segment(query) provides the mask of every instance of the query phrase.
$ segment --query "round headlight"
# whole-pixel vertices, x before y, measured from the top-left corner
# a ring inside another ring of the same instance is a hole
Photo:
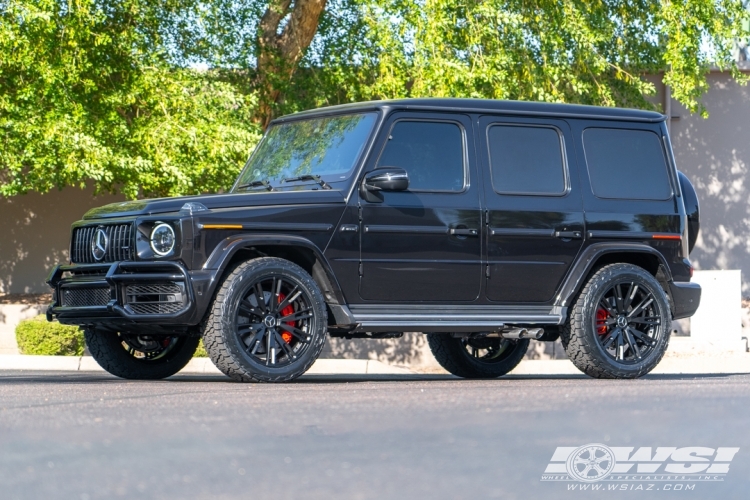
[[[169,224],[163,223],[158,225],[152,230],[150,238],[151,242],[150,244],[152,249],[157,255],[162,256],[169,254],[174,249],[175,243],[175,234],[173,229]]]

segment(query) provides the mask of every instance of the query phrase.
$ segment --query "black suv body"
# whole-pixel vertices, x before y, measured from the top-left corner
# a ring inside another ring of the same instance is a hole
[[[395,336],[412,331],[428,333],[433,353],[450,372],[467,377],[498,376],[514,368],[532,340],[562,340],[574,364],[596,377],[637,377],[654,368],[667,348],[671,320],[693,315],[700,301],[700,287],[690,282],[692,270],[688,257],[699,231],[697,198],[689,181],[676,168],[663,115],[653,112],[571,105],[458,99],[416,99],[337,106],[290,115],[274,121],[229,194],[122,202],[94,209],[73,225],[69,264],[56,266],[48,278],[55,295],[47,318],[83,326],[90,351],[107,370],[127,378],[159,378],[177,372],[191,357],[200,337],[218,368],[239,380],[285,381],[300,375],[316,360],[327,334],[351,338]]]

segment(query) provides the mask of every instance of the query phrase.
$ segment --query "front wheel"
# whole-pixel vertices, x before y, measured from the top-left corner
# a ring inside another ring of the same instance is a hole
[[[127,379],[152,380],[165,378],[177,373],[190,361],[198,346],[200,339],[194,336],[142,335],[123,332],[119,333],[89,328],[85,328],[84,333],[85,342],[90,353],[100,366],[113,375]]]
[[[629,264],[613,264],[600,268],[588,281],[572,307],[569,320],[561,331],[562,342],[568,356],[575,366],[588,375],[597,378],[636,378],[648,373],[659,363],[668,347],[670,332],[671,316],[667,297],[659,282],[649,273],[642,268]]]
[[[512,340],[495,337],[455,337],[450,334],[438,333],[431,333],[426,336],[432,352],[439,364],[449,372],[457,376],[465,378],[495,378],[506,374],[515,368],[523,358],[529,346],[529,340]]]
[[[226,278],[218,290],[203,329],[204,346],[215,365],[228,376],[238,381],[255,382],[281,382],[293,380],[306,372],[318,357],[324,345],[327,332],[327,310],[321,291],[310,275],[298,265],[280,258],[264,257],[242,262]]]

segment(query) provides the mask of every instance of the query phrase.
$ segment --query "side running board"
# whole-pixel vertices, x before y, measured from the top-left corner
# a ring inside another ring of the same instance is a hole
[[[422,306],[406,307],[400,304],[391,306],[348,305],[358,326],[355,331],[368,332],[400,331],[433,332],[463,332],[496,331],[509,324],[530,325],[558,325],[564,322],[566,315],[566,308],[540,308],[536,307],[518,308],[504,308],[476,306],[468,306],[459,310],[433,309]]]

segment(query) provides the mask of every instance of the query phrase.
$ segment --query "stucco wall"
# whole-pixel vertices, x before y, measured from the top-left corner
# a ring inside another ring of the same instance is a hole
[[[697,269],[707,270],[718,269],[740,269],[742,273],[742,291],[745,296],[750,295],[750,181],[748,177],[750,165],[750,87],[737,85],[728,75],[716,72],[709,75],[710,90],[702,100],[710,115],[708,120],[691,114],[677,102],[672,100],[671,138],[678,168],[689,176],[697,190],[701,207],[701,232],[691,258]]]
[[[60,191],[55,190],[45,194],[31,193],[10,198],[0,198],[0,293],[43,293],[49,290],[44,282],[49,271],[55,263],[67,262],[70,233],[70,226],[74,221],[79,220],[88,209],[105,204],[123,200],[123,196],[104,195],[95,197],[92,190],[83,190],[71,187]]]

